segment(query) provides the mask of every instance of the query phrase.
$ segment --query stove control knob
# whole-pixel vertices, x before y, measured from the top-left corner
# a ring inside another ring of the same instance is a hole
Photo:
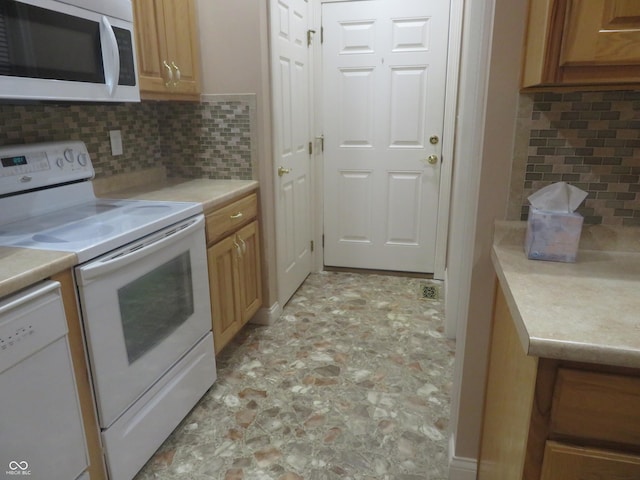
[[[56,165],[60,168],[62,169],[64,165],[64,163],[63,158],[59,157],[56,160]]]
[[[89,156],[85,153],[82,153],[78,155],[77,160],[80,165],[84,167],[85,166],[87,165],[88,157]]]
[[[67,161],[67,162],[72,163],[74,160],[74,154],[73,150],[69,148],[64,151],[64,156]]]

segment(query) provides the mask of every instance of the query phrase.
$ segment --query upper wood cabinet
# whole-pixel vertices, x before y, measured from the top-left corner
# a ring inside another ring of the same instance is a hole
[[[199,42],[197,31],[194,0],[133,0],[137,49],[138,71],[142,99],[159,99],[198,100],[200,92],[200,77]]]
[[[610,86],[614,88],[632,84],[640,85],[640,0],[530,0],[528,24],[525,42],[525,54],[522,83],[523,87],[552,86]]]

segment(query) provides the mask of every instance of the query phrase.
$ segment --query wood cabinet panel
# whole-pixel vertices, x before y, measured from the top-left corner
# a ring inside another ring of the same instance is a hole
[[[163,0],[165,23],[165,30],[167,41],[167,58],[173,72],[174,82],[172,93],[195,95],[200,94],[199,51],[199,42],[195,20],[196,16],[195,6],[192,0]]]
[[[531,411],[536,380],[537,358],[527,356],[521,344],[513,323],[502,291],[498,289],[495,305],[491,348],[484,411],[484,421],[482,433],[478,480],[511,480],[522,478]]]
[[[604,450],[571,446],[553,442],[548,442],[545,451],[541,480],[632,480],[640,478],[640,456],[618,453]]]
[[[583,439],[599,440],[640,446],[640,378],[568,369],[559,369],[557,377],[551,419],[551,429],[553,433]]]
[[[640,2],[628,0],[530,0],[529,18],[525,43],[525,57],[522,83],[523,87],[548,86],[598,86],[602,88],[618,88],[640,84]]]
[[[560,66],[579,65],[640,65],[640,2],[601,0],[580,1],[572,0],[568,4],[568,9],[563,46],[560,61]]]
[[[212,307],[212,316],[215,351],[219,353],[247,322],[252,318],[262,305],[262,260],[259,224],[257,218],[258,209],[257,194],[252,193],[225,206],[208,213],[206,217],[206,235],[208,247],[208,261]]]
[[[197,32],[195,4],[193,0],[133,0],[134,18],[136,34],[139,79],[142,99],[163,99],[198,100],[200,91],[200,76],[199,41]]]
[[[257,195],[253,193],[224,207],[218,209],[210,213],[206,217],[206,228],[207,242],[212,243],[235,231],[240,227],[246,224],[257,217],[258,208],[257,203]]]
[[[258,310],[262,303],[262,287],[261,260],[258,223],[254,221],[237,232],[237,237],[240,244],[242,254],[239,260],[239,264],[240,282],[242,286],[240,298],[241,319],[242,325],[249,321]]]
[[[161,33],[163,29],[163,13],[161,3],[151,1],[135,0],[133,5],[135,20],[135,30],[137,49],[138,74],[141,91],[164,91],[166,79],[166,73],[163,69],[162,63],[166,50],[166,39]]]
[[[237,312],[238,308],[237,301],[240,295],[239,277],[236,273],[238,261],[237,243],[233,237],[228,237],[208,249],[208,261],[210,294],[212,305],[212,314],[214,342],[216,354],[233,338],[241,327]]]

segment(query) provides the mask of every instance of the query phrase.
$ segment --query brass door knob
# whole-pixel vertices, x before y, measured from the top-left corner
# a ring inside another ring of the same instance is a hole
[[[427,159],[428,163],[432,165],[433,165],[437,164],[438,160],[438,156],[434,154],[431,154]]]
[[[281,166],[278,169],[278,176],[282,177],[284,175],[290,173],[292,169],[288,168],[285,168]]]

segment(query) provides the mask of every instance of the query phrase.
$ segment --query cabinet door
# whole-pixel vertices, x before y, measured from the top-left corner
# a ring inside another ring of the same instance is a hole
[[[590,448],[575,447],[554,442],[547,442],[543,464],[541,480],[576,480],[595,479],[618,480],[628,480],[640,478],[640,457],[632,455]]]
[[[564,438],[570,437],[574,438],[613,442],[617,444],[640,445],[640,378],[634,377],[561,368],[558,370],[554,393],[551,420],[551,430]]]
[[[242,326],[258,311],[262,303],[261,262],[258,222],[255,221],[240,229],[237,234],[238,242],[241,246],[241,253],[238,270],[240,278],[239,282],[241,286],[240,291],[240,315]]]
[[[164,12],[162,3],[151,0],[134,0],[133,4],[135,23],[135,31],[137,47],[137,56],[139,83],[141,91],[154,92],[165,92],[168,86],[170,67],[163,65],[167,57],[167,51],[166,38],[164,34]]]
[[[212,319],[215,350],[217,354],[233,337],[241,327],[238,314],[239,310],[240,287],[237,272],[240,248],[234,237],[227,237],[208,249],[208,260],[210,291],[212,307]]]
[[[636,0],[592,0],[588,2],[572,0],[568,6],[568,18],[564,44],[561,59],[561,65],[638,65],[640,61],[640,3]]]
[[[560,59],[560,66],[564,83],[589,82],[599,83],[625,81],[640,81],[640,3],[636,0],[572,0],[568,3],[566,25]]]
[[[193,0],[133,0],[138,62],[138,69],[141,97],[151,99],[198,99],[200,90],[199,69],[199,43],[196,25],[196,14]]]
[[[163,0],[164,22],[167,41],[167,59],[173,71],[174,81],[172,92],[179,94],[191,94],[196,95],[200,92],[199,75],[199,42],[196,24],[196,14],[193,0]]]
[[[530,0],[522,84],[524,88],[545,85],[574,85],[578,86],[609,85],[611,89],[621,85],[640,84],[640,1],[634,0]]]

